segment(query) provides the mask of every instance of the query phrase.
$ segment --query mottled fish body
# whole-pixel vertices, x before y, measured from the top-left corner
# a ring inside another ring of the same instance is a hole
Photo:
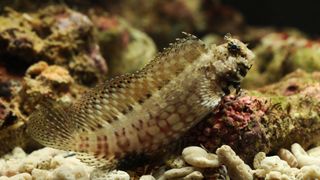
[[[64,108],[58,103],[46,102],[30,116],[28,131],[33,138],[44,145],[60,149],[78,152],[83,155],[82,160],[90,163],[91,159],[86,157],[86,153],[97,159],[109,161],[119,159],[130,153],[150,153],[178,138],[197,123],[215,107],[219,104],[221,98],[230,92],[230,87],[238,88],[240,82],[252,65],[253,53],[241,42],[230,37],[226,38],[227,43],[218,46],[212,45],[208,46],[192,35],[188,35],[188,37],[180,40],[162,53],[141,70],[135,73],[117,77],[95,88],[83,96],[84,97],[69,108]],[[96,165],[93,160],[92,165]]]

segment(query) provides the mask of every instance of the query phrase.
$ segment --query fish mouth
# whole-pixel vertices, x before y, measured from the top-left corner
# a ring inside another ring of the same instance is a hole
[[[243,77],[245,77],[248,71],[250,70],[251,66],[248,66],[242,63],[240,63],[239,65],[238,63],[238,68],[237,72]]]
[[[234,88],[238,93],[240,90],[240,83],[242,80],[246,75],[251,67],[252,66],[248,66],[243,63],[239,63],[238,66],[237,70],[236,72],[232,72],[228,73],[225,77],[224,76],[226,84],[225,87],[222,88],[225,94],[230,94],[231,89]]]

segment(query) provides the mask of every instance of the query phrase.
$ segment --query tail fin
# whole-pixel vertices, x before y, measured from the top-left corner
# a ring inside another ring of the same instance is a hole
[[[27,130],[28,134],[37,141],[42,144],[51,147],[66,150],[71,150],[72,144],[72,134],[76,127],[71,120],[70,116],[68,116],[67,112],[60,103],[57,103],[50,99],[45,99],[40,103],[40,107],[34,112],[30,115]]]

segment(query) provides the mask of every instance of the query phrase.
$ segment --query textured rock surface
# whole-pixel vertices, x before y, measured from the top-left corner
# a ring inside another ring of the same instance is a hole
[[[288,74],[298,69],[301,69],[307,72],[320,71],[320,53],[319,49],[320,45],[318,41],[316,40],[309,39],[297,31],[292,32],[288,31],[288,32],[277,33],[271,32],[264,36],[257,41],[259,42],[253,50],[256,55],[255,63],[253,67],[249,73],[243,83],[243,86],[247,88],[256,88],[261,86],[279,81],[283,77]]]
[[[107,71],[106,63],[100,53],[98,45],[94,39],[93,34],[93,24],[87,16],[63,6],[50,6],[46,8],[32,13],[22,13],[9,9],[5,16],[0,16],[0,21],[2,25],[0,28],[0,47],[1,45],[0,56],[2,63],[7,69],[22,74],[32,64],[38,61],[43,60],[51,64],[55,64],[63,66],[69,70],[75,80],[83,84],[90,85],[94,84],[103,78]]]
[[[96,28],[95,35],[101,47],[101,51],[103,55],[108,61],[109,73],[109,77],[111,77],[127,73],[132,73],[140,69],[152,59],[153,59],[156,54],[157,50],[156,46],[152,39],[145,33],[135,28],[124,19],[120,17],[115,15],[111,15],[105,12],[99,12],[91,10],[89,14]]]
[[[319,82],[320,78],[320,73],[315,73],[309,74],[302,71],[297,71],[287,76],[279,82],[269,86],[262,88],[257,91],[245,91],[240,97],[228,96],[221,105],[206,121],[203,121],[187,135],[187,141],[196,145],[201,144],[212,152],[223,144],[228,144],[247,162],[252,162],[254,155],[260,151],[268,153],[275,152],[282,147],[289,147],[296,142],[300,143],[303,147],[307,147],[319,141],[320,116],[319,111],[320,97],[319,99],[320,86]]]

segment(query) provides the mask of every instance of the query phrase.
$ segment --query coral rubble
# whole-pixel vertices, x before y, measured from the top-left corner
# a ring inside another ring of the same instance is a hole
[[[22,177],[26,179],[70,179],[89,180],[90,174],[93,168],[86,165],[82,163],[77,159],[74,156],[68,157],[68,153],[62,151],[49,148],[45,148],[35,151],[28,155],[20,148],[15,148],[12,153],[5,156],[0,162],[0,180],[6,180],[6,177],[10,177],[10,179],[18,179]]]
[[[165,172],[161,168],[148,175],[141,175],[140,177],[130,176],[127,172],[119,170],[115,170],[108,172],[104,172],[103,176],[98,177],[107,180],[119,179],[127,180],[131,179],[148,180],[152,180],[156,179],[163,180],[167,180],[182,179],[187,180],[191,179],[195,180],[210,179],[261,179],[278,180],[285,179],[292,180],[315,179],[320,178],[320,171],[319,167],[315,161],[308,162],[308,164],[301,164],[298,168],[289,166],[290,160],[281,160],[279,156],[267,156],[260,152],[256,155],[255,159],[259,159],[259,163],[255,164],[253,170],[248,166],[251,164],[246,164],[229,146],[224,145],[216,150],[217,159],[219,166],[211,167],[199,167],[187,164],[187,162],[182,166],[178,168],[173,167],[172,161],[168,163]],[[19,179],[19,178],[30,179],[75,179],[86,180],[95,176],[91,176],[96,172],[92,168],[82,163],[71,154],[64,151],[47,148],[43,148],[28,155],[20,148],[15,148],[11,153],[4,156],[0,161],[0,180]],[[292,152],[298,160],[302,153],[306,161],[310,155],[298,144],[293,144],[290,153]],[[194,146],[185,148],[186,151],[194,151],[194,153],[200,152],[199,155],[203,154],[204,149]],[[179,159],[182,158],[182,161],[185,161],[183,153],[175,158]]]
[[[189,164],[195,167],[204,168],[211,168],[218,167],[219,165],[218,158],[216,155],[208,153],[203,149],[199,147],[195,147],[191,146],[184,149],[182,153],[183,159]]]
[[[317,164],[320,158],[310,158],[309,154],[298,144],[296,143],[291,145],[291,152],[287,149],[287,153],[292,153],[295,155],[292,157],[300,161],[299,168],[293,167],[288,166],[292,161],[292,159],[285,159],[281,160],[278,156],[274,156],[264,157],[261,162],[259,166],[255,167],[254,176],[258,178],[273,179],[288,179],[292,180],[299,179],[297,180],[308,179],[318,179],[320,176],[320,170]],[[309,162],[307,161],[313,159]]]
[[[195,179],[197,180],[214,178],[221,177],[225,178],[230,176],[223,173],[224,166],[219,159],[222,157],[213,153],[209,153],[204,149],[200,147],[196,146],[190,146],[183,149],[181,156],[174,157],[174,159],[167,160],[167,166],[168,170],[161,172],[156,173],[155,177],[160,180],[164,180],[185,179],[183,180],[191,179]]]

